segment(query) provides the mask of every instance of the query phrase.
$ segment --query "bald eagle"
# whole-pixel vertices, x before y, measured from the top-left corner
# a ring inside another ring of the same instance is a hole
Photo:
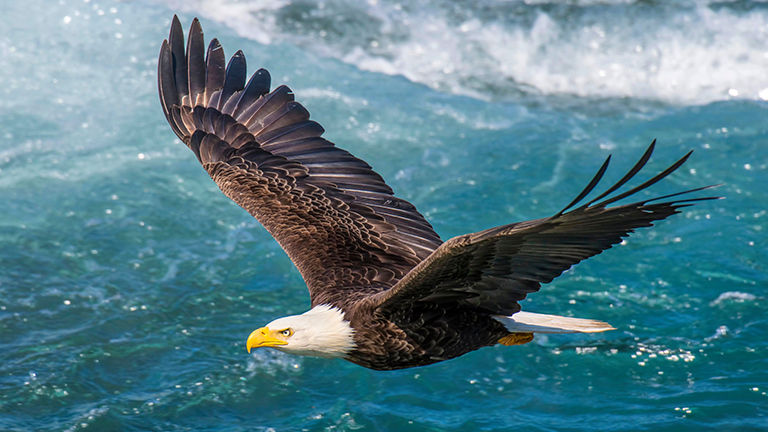
[[[294,99],[292,91],[283,84],[270,92],[270,73],[260,68],[247,81],[245,57],[240,50],[227,63],[220,43],[213,38],[206,49],[199,20],[193,20],[186,44],[178,17],[173,17],[169,38],[163,42],[159,55],[158,84],[162,109],[173,131],[192,151],[221,191],[256,218],[276,239],[299,270],[309,290],[312,308],[303,314],[279,318],[252,332],[247,339],[246,348],[270,347],[292,354],[342,358],[371,369],[387,370],[420,366],[450,359],[485,346],[523,344],[532,341],[534,333],[602,332],[614,328],[602,321],[522,312],[519,302],[575,264],[617,244],[636,228],[649,226],[696,202],[717,197],[688,198],[687,194],[710,186],[612,207],[608,205],[653,185],[680,167],[690,157],[690,152],[660,173],[626,192],[613,194],[643,168],[654,150],[655,140],[630,171],[602,194],[579,205],[600,181],[608,166],[610,155],[581,193],[560,211],[550,217],[505,225],[443,241],[411,203],[396,197],[382,178],[366,163],[321,137],[325,129],[310,119],[308,111]]]

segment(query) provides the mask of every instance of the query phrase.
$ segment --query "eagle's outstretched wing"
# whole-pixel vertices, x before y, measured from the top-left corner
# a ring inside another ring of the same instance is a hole
[[[205,51],[202,29],[197,19],[192,22],[185,50],[184,37],[178,17],[173,18],[169,39],[162,43],[158,67],[158,84],[163,111],[173,130],[195,154],[204,168],[225,194],[259,220],[277,240],[300,271],[309,288],[313,304],[334,302],[343,297],[366,294],[388,288],[436,249],[443,242],[412,204],[394,196],[392,190],[369,165],[321,137],[323,127],[310,119],[307,110],[295,100],[289,87],[281,86],[270,92],[270,75],[261,68],[246,82],[246,65],[243,53],[239,50],[225,67],[225,57],[219,42],[214,38]]]
[[[690,152],[667,169],[635,188],[610,198],[606,198],[626,183],[643,167],[650,157],[655,145],[655,140],[634,167],[618,182],[602,194],[577,208],[571,209],[590,193],[602,177],[610,161],[609,157],[589,184],[569,205],[552,217],[511,224],[456,237],[447,241],[389,290],[376,295],[374,301],[382,311],[393,312],[412,302],[456,303],[494,314],[511,315],[520,310],[519,302],[529,293],[537,291],[542,283],[548,283],[578,262],[600,253],[618,243],[637,228],[651,226],[654,221],[664,219],[696,201],[714,199],[718,197],[669,199],[711,187],[704,187],[615,207],[606,206],[650,186],[679,168],[690,157]]]

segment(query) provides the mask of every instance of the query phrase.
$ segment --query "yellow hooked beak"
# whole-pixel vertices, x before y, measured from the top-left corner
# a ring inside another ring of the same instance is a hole
[[[283,339],[278,338],[274,331],[271,330],[267,327],[262,327],[252,332],[247,339],[247,350],[249,354],[252,348],[267,347],[271,347],[288,344],[288,342]]]

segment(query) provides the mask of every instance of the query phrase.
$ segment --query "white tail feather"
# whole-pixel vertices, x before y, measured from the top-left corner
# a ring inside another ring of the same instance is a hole
[[[528,333],[586,333],[601,332],[616,329],[606,322],[589,319],[573,318],[554,315],[541,314],[521,311],[511,316],[493,316],[499,321],[511,332]]]

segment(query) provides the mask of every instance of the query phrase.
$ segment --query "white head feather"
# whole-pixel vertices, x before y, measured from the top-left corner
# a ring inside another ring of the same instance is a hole
[[[344,316],[343,312],[338,308],[323,304],[314,307],[303,314],[283,317],[268,323],[266,327],[275,331],[290,329],[291,335],[285,339],[286,345],[273,346],[274,348],[292,354],[322,357],[343,357],[356,347],[353,338],[354,330]]]

